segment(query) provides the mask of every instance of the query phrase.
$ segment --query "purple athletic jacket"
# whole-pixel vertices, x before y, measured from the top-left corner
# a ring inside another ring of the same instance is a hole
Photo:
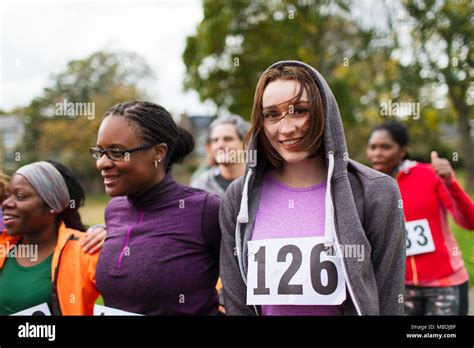
[[[96,273],[97,285],[106,306],[145,315],[218,315],[218,297],[215,287],[218,278],[219,250],[221,236],[218,221],[220,198],[204,191],[178,184],[168,174],[159,184],[140,196],[117,197],[111,200],[105,211],[105,217],[108,233],[101,251]]]

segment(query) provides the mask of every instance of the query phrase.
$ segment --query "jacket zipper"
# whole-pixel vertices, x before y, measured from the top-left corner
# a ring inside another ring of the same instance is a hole
[[[342,266],[345,280],[348,288],[349,294],[359,316],[363,315],[362,314],[359,306],[355,298],[354,293],[349,280],[345,266],[344,258],[342,258]],[[335,231],[334,235],[337,249],[339,250],[339,244],[337,234]]]
[[[124,246],[121,253],[120,254],[117,264],[117,268],[121,268],[123,260],[123,258],[128,247],[130,242],[131,233],[134,227],[135,227],[143,222],[143,211],[140,207],[139,211],[139,215],[138,222],[134,225],[130,226],[127,231],[125,242]]]
[[[418,286],[418,277],[416,264],[414,255],[411,255],[410,258],[410,263],[412,268],[413,278],[413,282],[415,286]]]
[[[74,239],[74,235],[70,235],[67,240],[60,252],[58,257],[58,261],[57,265],[55,269],[54,278],[54,280],[52,284],[52,292],[51,307],[52,315],[57,316],[58,316],[62,315],[61,306],[60,304],[58,291],[57,286],[58,277],[60,264],[61,263],[61,259],[64,249],[66,246],[67,242]]]

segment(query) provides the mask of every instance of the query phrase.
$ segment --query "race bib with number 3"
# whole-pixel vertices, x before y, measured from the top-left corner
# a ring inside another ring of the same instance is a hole
[[[406,223],[406,256],[422,254],[435,251],[435,247],[430,227],[427,219],[421,219],[419,220],[414,220]]]
[[[269,305],[273,304],[286,305],[340,305],[346,298],[346,290],[342,267],[342,258],[327,254],[323,241],[323,237],[309,237],[305,238],[289,238],[248,241],[247,305]]]

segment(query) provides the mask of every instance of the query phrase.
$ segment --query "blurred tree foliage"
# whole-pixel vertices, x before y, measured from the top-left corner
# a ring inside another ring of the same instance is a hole
[[[384,89],[384,78],[372,80],[374,84],[369,84],[367,79],[372,78],[386,62],[384,49],[371,43],[376,35],[373,31],[363,29],[349,19],[350,9],[350,1],[242,1],[228,2],[211,0],[203,2],[204,18],[197,28],[196,36],[187,37],[187,43],[183,58],[187,68],[185,88],[197,90],[202,100],[211,99],[220,107],[249,119],[257,80],[264,69],[271,64],[279,60],[296,59],[301,60],[315,67],[328,79],[335,94],[340,101],[341,113],[346,123],[353,126],[356,121],[360,96],[368,91],[368,87]]]
[[[355,15],[361,8],[359,2],[346,0],[289,0],[257,1],[243,0],[230,2],[210,0],[203,2],[204,17],[197,27],[196,34],[188,37],[183,57],[186,68],[185,88],[196,90],[202,100],[211,100],[221,109],[249,118],[256,84],[260,75],[266,67],[279,60],[297,59],[313,66],[325,76],[338,102],[345,127],[351,157],[365,162],[365,147],[371,128],[378,123],[393,120],[396,116],[382,116],[381,104],[387,101],[420,103],[420,117],[406,117],[402,120],[409,128],[412,141],[411,152],[416,158],[429,161],[429,151],[435,149],[445,156],[452,154],[451,147],[440,140],[440,124],[454,122],[452,104],[440,108],[439,99],[433,91],[438,87],[426,79],[423,69],[430,69],[414,62],[403,63],[403,55],[419,55],[415,45],[410,43],[408,49],[401,44],[403,34],[400,29],[407,26],[412,29],[414,42],[423,42],[416,34],[422,33],[417,25],[427,18],[432,19],[424,25],[428,28],[439,18],[424,11],[418,12],[414,10],[422,1],[401,3],[387,1],[375,4],[381,8],[380,17],[371,19],[364,13]],[[456,38],[456,31],[462,31],[466,41],[472,43],[472,4],[468,1],[451,1],[446,6],[446,16],[454,16],[463,27],[452,24],[449,28]],[[399,10],[405,10],[405,18],[399,16]],[[382,21],[386,25],[382,28],[375,24]],[[467,13],[470,19],[460,20]],[[460,49],[465,56],[467,47]],[[471,28],[465,27],[470,20]]]
[[[125,52],[114,52],[98,51],[81,60],[70,61],[65,70],[53,76],[51,85],[43,90],[42,95],[34,99],[29,106],[18,112],[24,116],[26,130],[24,142],[19,150],[22,156],[20,165],[34,161],[51,158],[62,162],[69,166],[92,191],[102,186],[97,184],[97,180],[89,179],[99,179],[94,161],[87,150],[96,143],[97,132],[104,114],[113,105],[120,102],[136,99],[147,99],[146,94],[138,86],[143,80],[153,77],[151,70],[144,60],[138,55]],[[95,115],[76,115],[71,117],[66,114],[57,114],[57,104],[70,103],[93,103]]]
[[[404,1],[403,6],[410,16],[409,21],[411,27],[412,47],[412,59],[409,65],[400,67],[401,75],[405,87],[410,84],[415,86],[420,85],[433,92],[437,89],[445,89],[448,105],[444,110],[445,117],[439,117],[443,122],[455,121],[461,140],[460,145],[452,150],[460,152],[463,158],[463,164],[467,171],[467,180],[468,190],[472,192],[474,188],[474,149],[471,134],[470,122],[474,121],[473,105],[474,99],[474,1],[454,0],[443,1],[435,0],[417,0],[415,1]],[[436,104],[437,100],[430,100],[431,104]],[[436,93],[432,93],[433,99],[437,98]],[[413,83],[413,76],[418,82]]]

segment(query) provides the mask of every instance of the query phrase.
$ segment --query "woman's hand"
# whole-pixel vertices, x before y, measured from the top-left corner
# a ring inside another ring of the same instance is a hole
[[[454,179],[454,172],[448,160],[443,158],[439,158],[437,152],[432,150],[431,155],[431,163],[434,170],[439,177],[447,183],[451,183]]]
[[[107,234],[107,230],[105,229],[103,225],[97,225],[89,228],[85,234],[85,238],[81,241],[81,245],[85,252],[89,252],[91,254],[101,249],[101,248],[104,243]]]

